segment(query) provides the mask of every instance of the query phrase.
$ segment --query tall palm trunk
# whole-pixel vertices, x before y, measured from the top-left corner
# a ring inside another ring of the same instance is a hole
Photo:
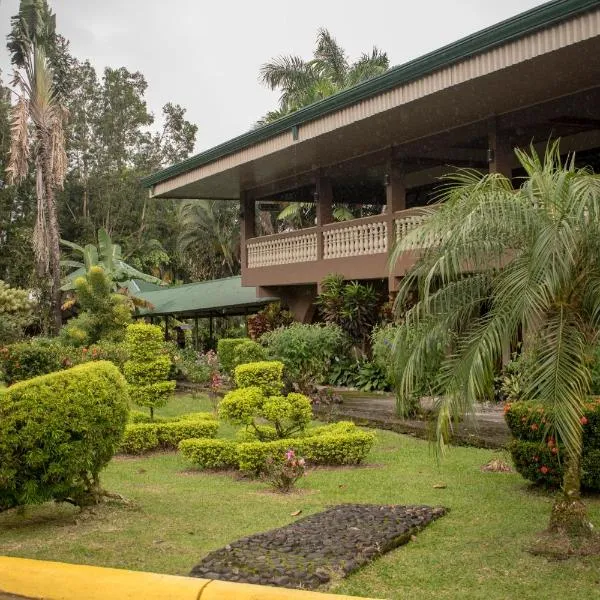
[[[593,528],[588,518],[586,507],[581,499],[581,452],[571,452],[566,458],[562,489],[553,506],[549,526],[549,531],[563,531],[572,536],[590,535]],[[582,444],[582,431],[579,435]]]

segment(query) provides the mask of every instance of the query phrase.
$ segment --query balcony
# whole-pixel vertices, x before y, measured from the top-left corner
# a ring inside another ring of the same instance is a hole
[[[246,260],[242,270],[243,285],[256,286],[270,286],[319,283],[328,273],[340,273],[349,279],[376,279],[387,278],[390,274],[388,261],[390,248],[421,223],[424,217],[420,209],[410,209],[397,212],[308,228],[292,232],[251,238],[246,241]],[[394,266],[392,275],[401,276],[415,262],[414,252],[405,252]]]

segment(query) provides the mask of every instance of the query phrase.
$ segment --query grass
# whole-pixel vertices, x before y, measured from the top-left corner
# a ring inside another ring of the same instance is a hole
[[[71,506],[50,504],[27,508],[23,514],[11,511],[0,515],[0,554],[180,574],[186,574],[206,553],[240,537],[293,522],[292,511],[301,510],[303,517],[331,505],[347,502],[445,505],[452,511],[420,533],[415,541],[390,553],[336,585],[331,591],[380,598],[425,599],[537,599],[549,597],[578,598],[597,597],[600,589],[600,556],[554,562],[530,555],[522,550],[547,523],[552,497],[533,489],[518,474],[484,473],[479,468],[495,455],[491,451],[456,447],[438,470],[426,442],[389,432],[378,432],[378,441],[366,467],[312,470],[299,484],[300,492],[284,497],[266,492],[262,482],[238,479],[234,474],[211,474],[194,471],[175,453],[156,454],[143,458],[115,458],[103,474],[104,486],[133,500],[133,505],[107,504],[81,514]],[[179,397],[158,413],[165,415],[210,409],[206,398]],[[600,497],[586,498],[592,519],[600,525]],[[234,430],[224,427],[222,434],[230,437]],[[447,484],[445,489],[433,488],[438,483]]]

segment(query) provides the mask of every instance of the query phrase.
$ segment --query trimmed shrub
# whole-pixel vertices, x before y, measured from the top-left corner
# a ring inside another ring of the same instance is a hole
[[[218,411],[219,417],[235,425],[252,425],[255,416],[259,413],[265,398],[260,388],[256,387],[247,387],[234,390],[226,394],[219,404]]]
[[[139,423],[128,425],[125,430],[123,438],[119,448],[119,452],[127,454],[141,454],[156,449],[159,443],[156,427],[156,424],[150,423]]]
[[[563,476],[563,464],[560,458],[563,452],[562,445],[546,435],[551,413],[549,408],[538,402],[520,401],[505,404],[505,419],[515,439],[510,442],[509,447],[516,470],[524,477],[537,484],[549,487],[560,487]],[[592,400],[584,408],[582,420],[583,438],[582,466],[582,488],[600,492],[600,400]]]
[[[306,432],[306,437],[312,437],[320,435],[353,433],[358,431],[358,427],[352,421],[341,421],[309,429]]]
[[[167,380],[171,366],[171,361],[165,348],[160,327],[143,323],[136,323],[127,327],[125,342],[126,349],[129,354],[129,359],[124,366],[124,373],[128,383],[131,401],[137,405],[149,407],[152,419],[154,409],[165,405],[172,395],[175,388],[175,381]]]
[[[259,474],[263,468],[269,456],[282,455],[288,450],[293,450],[298,452],[299,439],[281,439],[268,442],[263,442],[259,441],[253,442],[246,442],[238,444],[237,449],[238,467],[241,471],[254,474]]]
[[[79,504],[96,498],[99,491],[99,473],[111,459],[122,438],[128,415],[128,403],[126,383],[117,368],[111,363],[103,361],[76,367],[18,383],[0,392],[0,510],[20,505],[38,503],[53,499],[59,501],[68,498]]]
[[[189,419],[166,423],[156,424],[156,430],[159,443],[162,447],[176,449],[179,443],[184,439],[199,438],[213,438],[216,436],[219,426],[218,422],[213,420],[199,419],[197,420]]]
[[[119,449],[124,454],[141,454],[161,447],[167,449],[176,449],[180,441],[192,438],[215,438],[219,425],[217,421],[202,417],[198,418],[187,414],[187,418],[149,422],[130,423],[126,428],[123,440]]]
[[[339,434],[325,434],[312,437],[284,439],[268,442],[252,442],[240,443],[237,448],[238,466],[241,471],[252,473],[260,473],[264,466],[268,457],[279,455],[283,456],[286,451],[291,450],[305,458],[308,463],[315,465],[337,465],[358,464],[365,459],[372,447],[376,436],[371,432],[358,431],[353,433]]]
[[[248,340],[234,347],[233,363],[234,367],[244,364],[253,363],[267,360],[266,350],[261,345],[254,341]]]
[[[283,372],[284,364],[278,361],[262,361],[237,366],[234,371],[234,379],[238,388],[259,387],[266,396],[271,396],[280,394],[283,388]]]
[[[172,418],[155,416],[154,419],[151,419],[150,415],[141,411],[134,410],[130,410],[129,417],[129,424],[152,423],[159,423],[168,422],[172,420]]]
[[[310,399],[301,394],[291,393],[287,396],[265,396],[261,388],[255,386],[240,388],[227,393],[219,405],[219,417],[235,425],[245,425],[252,436],[262,441],[266,441],[273,438],[273,431],[276,438],[284,438],[302,433],[312,418],[312,411]],[[267,421],[267,425],[262,424],[261,421]]]
[[[237,444],[233,441],[214,439],[185,439],[179,443],[179,450],[185,459],[202,468],[209,469],[224,469],[237,467],[238,462],[237,453]]]
[[[217,355],[222,368],[227,373],[232,373],[235,366],[234,359],[234,353],[236,347],[249,341],[249,338],[223,338],[217,341]]]
[[[375,441],[375,434],[371,432],[357,431],[352,433],[337,434],[333,433],[323,434],[304,439],[302,443],[302,453],[307,462],[317,465],[353,465],[361,463],[367,456]]]
[[[296,323],[286,327],[272,331],[262,336],[261,341],[267,345],[267,351],[270,358],[281,361],[285,365],[286,375],[289,379],[298,385],[301,390],[306,390],[309,386],[326,382],[331,363],[346,356],[349,348],[349,339],[340,327],[334,324],[322,325],[317,324],[311,325]]]

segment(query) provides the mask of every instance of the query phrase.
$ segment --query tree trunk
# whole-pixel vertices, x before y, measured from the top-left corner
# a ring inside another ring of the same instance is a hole
[[[53,333],[57,334],[62,325],[61,300],[60,240],[55,191],[54,187],[47,173],[45,174],[46,202],[46,213],[48,230],[49,248],[49,263],[51,290],[51,308],[53,319]]]
[[[585,505],[581,499],[581,451],[568,456],[567,457],[563,479],[563,487],[562,492],[557,498],[552,509],[549,528],[550,532],[562,532],[571,537],[581,537],[591,535],[593,528],[588,518]],[[580,430],[580,449],[582,432]]]

